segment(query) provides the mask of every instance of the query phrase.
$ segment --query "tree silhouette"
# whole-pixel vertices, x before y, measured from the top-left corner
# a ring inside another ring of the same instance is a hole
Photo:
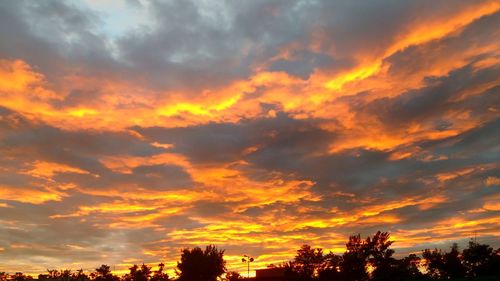
[[[237,272],[228,272],[226,275],[226,280],[229,281],[234,281],[243,280],[243,279],[239,273]]]
[[[431,250],[426,248],[422,253],[422,259],[414,253],[399,260],[393,257],[394,251],[389,248],[393,245],[389,233],[379,231],[374,235],[363,240],[360,235],[350,236],[346,246],[346,250],[341,256],[332,253],[324,254],[322,249],[304,245],[300,248],[292,261],[277,266],[284,269],[286,281],[402,281],[447,280],[489,280],[500,280],[500,249],[494,250],[489,246],[471,240],[467,248],[460,252],[457,244],[453,244],[448,253],[437,249]],[[177,264],[177,281],[212,281],[221,280],[221,276],[226,271],[223,250],[219,250],[214,246],[210,245],[204,250],[198,247],[182,250],[181,259]],[[144,264],[131,266],[129,273],[120,278],[112,274],[108,265],[102,265],[88,276],[81,269],[74,272],[70,270],[48,270],[46,274],[40,274],[38,279],[42,281],[170,281],[169,277],[164,271],[165,265],[160,263],[157,271],[152,271],[150,267]],[[0,281],[32,281],[31,277],[20,272],[13,274],[0,272]],[[245,280],[237,272],[228,272],[224,280],[228,281]],[[368,275],[367,268],[373,269]],[[269,268],[277,268],[270,264]]]
[[[392,256],[394,254],[394,250],[388,248],[392,245],[393,241],[389,241],[390,235],[388,232],[382,232],[378,231],[373,237],[374,238],[367,237],[365,245],[366,252],[368,259],[369,264],[375,268],[372,274],[374,280],[389,280],[390,276],[394,276],[394,268],[396,267],[395,260]]]
[[[323,270],[325,266],[325,259],[321,248],[312,249],[309,245],[303,245],[297,252],[297,254],[291,264],[294,272],[296,272],[300,280],[308,281],[319,275],[319,272]]]
[[[436,249],[432,250],[427,249],[423,251],[423,256],[426,261],[425,264],[429,276],[434,279],[454,279],[464,277],[466,273],[466,269],[462,264],[462,262],[460,258],[460,254],[458,249],[458,245],[454,243],[451,248],[450,252],[444,253],[440,250]]]
[[[111,273],[110,266],[106,265],[103,264],[92,273],[91,274],[91,278],[96,281],[117,281],[121,279]]]
[[[465,267],[462,264],[460,257],[460,253],[458,249],[458,245],[454,242],[449,253],[445,253],[443,256],[444,270],[445,275],[450,279],[453,279],[465,277],[466,271]]]
[[[410,254],[410,255],[400,260],[395,260],[393,267],[390,271],[393,277],[392,280],[397,281],[405,281],[422,280],[424,276],[420,270],[419,267],[421,263],[421,258],[414,254]]]
[[[82,273],[84,272],[82,271],[77,271],[77,273],[72,273],[71,270],[67,270],[48,269],[46,274],[40,274],[37,278],[41,280],[62,281],[72,281],[79,280],[76,278],[81,278],[81,280],[89,280],[88,276]]]
[[[443,255],[442,251],[436,248],[435,250],[425,249],[422,253],[422,255],[425,260],[425,261],[424,265],[427,271],[427,275],[432,278],[434,279],[438,279],[444,275],[444,268]]]
[[[346,245],[347,250],[343,255],[343,261],[341,269],[343,273],[345,280],[351,280],[358,281],[367,279],[367,273],[365,268],[368,255],[367,254],[364,240],[362,240],[360,234],[356,235],[350,236],[347,244]]]
[[[177,267],[178,271],[179,281],[214,281],[226,271],[225,262],[223,258],[224,250],[218,250],[213,244],[206,247],[205,251],[198,247],[191,249],[183,249],[181,257],[181,261],[177,263]]]
[[[86,275],[83,271],[83,269],[80,269],[75,272],[77,273],[73,273],[71,276],[71,280],[74,281],[86,281],[90,280],[89,276]]]
[[[14,281],[29,281],[34,279],[31,276],[25,275],[24,274],[20,272],[17,272],[13,275],[15,276],[12,276],[11,280]]]
[[[124,281],[149,281],[151,272],[151,267],[146,266],[148,265],[142,264],[140,268],[138,265],[134,264],[130,269],[129,267],[130,272],[123,277]]]
[[[375,280],[391,280],[395,278],[391,275],[396,271],[398,265],[392,256],[394,252],[390,247],[393,242],[389,240],[390,236],[388,232],[382,232],[378,231],[373,237],[367,237],[364,241],[359,234],[350,237],[346,247],[346,251],[341,257],[332,253],[324,255],[322,249],[314,249],[307,245],[302,246],[298,251],[293,261],[286,264],[286,280],[295,281],[326,280],[368,280],[368,275],[366,269],[368,265],[375,268],[373,274]]]
[[[318,279],[322,281],[324,281],[341,280],[342,276],[342,272],[340,271],[343,263],[343,257],[330,252],[330,253],[324,256],[325,263],[323,268],[319,273]]]
[[[500,267],[500,250],[494,251],[489,245],[483,244],[478,243],[473,240],[469,241],[468,248],[464,249],[462,255],[463,262],[466,268],[467,275],[474,278],[480,276],[491,275],[498,271]]]
[[[154,272],[153,276],[151,277],[150,281],[169,281],[169,277],[168,274],[165,273],[164,270],[165,265],[162,263],[161,262],[158,266],[158,270]]]
[[[484,271],[486,265],[488,264],[492,254],[493,253],[493,249],[487,245],[482,245],[472,240],[469,243],[469,247],[463,250],[463,257],[464,263],[467,269],[468,276],[472,277],[476,277]]]

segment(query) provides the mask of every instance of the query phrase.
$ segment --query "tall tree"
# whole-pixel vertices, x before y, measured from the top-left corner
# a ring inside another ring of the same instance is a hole
[[[390,280],[390,278],[394,279],[394,270],[396,266],[396,260],[392,256],[395,250],[389,249],[393,242],[389,240],[390,236],[389,232],[382,232],[378,231],[373,237],[374,238],[367,237],[365,247],[368,258],[369,265],[375,268],[372,274],[374,280]]]
[[[83,269],[79,269],[79,270],[72,274],[71,279],[73,281],[86,281],[90,280],[88,275],[83,272]]]
[[[326,280],[331,281],[338,274],[342,257],[335,255],[332,253],[325,255],[320,247],[315,249],[308,245],[304,245],[298,250],[295,259],[285,264],[285,279],[289,281],[299,281],[322,280]]]
[[[378,231],[372,237],[368,236],[365,240],[361,239],[360,234],[349,237],[349,241],[346,245],[346,251],[343,256],[343,261],[341,267],[344,279],[358,281],[368,279],[367,268],[369,266],[374,268],[373,275],[377,280],[385,280],[392,275],[392,271],[395,266],[395,259],[391,257],[395,251],[389,248],[394,241],[390,241],[390,233]]]
[[[346,245],[347,250],[343,255],[343,261],[342,265],[341,270],[345,279],[351,281],[357,281],[366,280],[368,276],[366,271],[367,253],[365,245],[367,243],[361,238],[360,234],[349,237],[349,241]]]
[[[450,252],[445,253],[443,256],[444,269],[444,273],[448,279],[455,279],[465,277],[466,272],[465,268],[462,263],[457,243],[453,243]]]
[[[103,264],[92,273],[91,274],[91,278],[96,281],[117,281],[120,279],[119,278],[111,273],[110,266],[106,265]]]
[[[468,248],[464,249],[462,255],[463,261],[467,271],[467,275],[474,278],[479,276],[490,275],[497,271],[500,266],[499,259],[500,261],[500,255],[496,254],[490,246],[485,244],[480,244],[473,240],[469,241]]]
[[[426,249],[422,254],[425,261],[424,265],[427,267],[428,276],[434,279],[454,279],[464,277],[466,272],[465,268],[461,262],[460,253],[458,249],[458,245],[454,243],[451,248],[450,252],[443,253],[441,250],[436,249],[432,250]]]
[[[151,267],[147,266],[148,265],[142,264],[140,268],[139,266],[134,264],[131,268],[129,268],[130,272],[123,277],[124,281],[149,281],[150,279],[151,271]]]
[[[434,250],[426,249],[422,252],[422,255],[425,260],[424,265],[426,269],[427,273],[428,276],[434,279],[438,279],[442,277],[444,278],[444,269],[443,254],[441,250],[436,248]]]
[[[52,269],[48,269],[46,274],[41,274],[39,275],[39,279],[43,280],[60,281],[69,281],[75,279],[74,274],[72,274],[71,270],[66,270],[68,269],[62,270]]]
[[[326,281],[343,280],[341,269],[343,262],[343,257],[330,252],[330,253],[324,256],[325,263],[322,270],[319,272],[319,276],[318,280],[322,281]]]
[[[297,252],[293,262],[294,269],[298,274],[300,279],[305,281],[309,280],[313,280],[314,277],[318,276],[319,272],[323,270],[325,265],[325,259],[321,248],[312,249],[309,245],[303,245]]]
[[[182,251],[181,260],[177,265],[178,281],[214,281],[226,271],[225,262],[223,258],[224,250],[219,250],[213,245],[208,245],[204,251],[198,247],[191,249],[185,249]]]
[[[423,275],[419,268],[421,264],[421,258],[414,254],[410,254],[410,255],[400,260],[395,260],[395,265],[391,272],[392,276],[392,280],[397,281],[407,281],[422,280],[424,276]]]

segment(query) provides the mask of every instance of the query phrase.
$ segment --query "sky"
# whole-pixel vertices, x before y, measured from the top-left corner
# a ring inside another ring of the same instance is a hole
[[[168,270],[174,269],[182,248],[215,244],[224,251],[228,270],[246,271],[240,259],[245,254],[255,258],[252,269],[291,260],[302,243],[342,254],[349,234],[371,235],[378,230],[391,232],[397,254],[402,255],[436,247],[447,250],[454,241],[463,246],[471,237],[500,248],[500,3],[496,1],[423,1],[220,0],[146,1],[142,0],[30,1],[0,1],[0,271],[40,274],[48,268],[92,269],[106,263],[121,274],[133,263],[165,263]]]

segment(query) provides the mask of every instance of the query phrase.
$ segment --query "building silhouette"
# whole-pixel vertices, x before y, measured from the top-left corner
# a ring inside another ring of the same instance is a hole
[[[248,279],[246,280],[257,281],[283,281],[284,279],[285,269],[283,268],[267,268],[265,269],[257,269],[256,272],[256,277]]]

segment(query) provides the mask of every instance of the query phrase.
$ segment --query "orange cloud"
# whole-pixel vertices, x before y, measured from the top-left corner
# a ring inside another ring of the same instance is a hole
[[[41,190],[29,188],[14,188],[4,185],[0,185],[0,198],[3,200],[9,200],[21,202],[25,203],[40,204],[44,203],[48,201],[59,201],[62,197],[65,194],[54,190]]]
[[[67,166],[69,165],[64,165],[56,163],[40,161],[36,161],[32,163],[32,168],[26,171],[25,173],[34,177],[38,177],[43,178],[50,179],[57,173],[71,173],[86,174],[90,174],[89,172],[78,168]]]

